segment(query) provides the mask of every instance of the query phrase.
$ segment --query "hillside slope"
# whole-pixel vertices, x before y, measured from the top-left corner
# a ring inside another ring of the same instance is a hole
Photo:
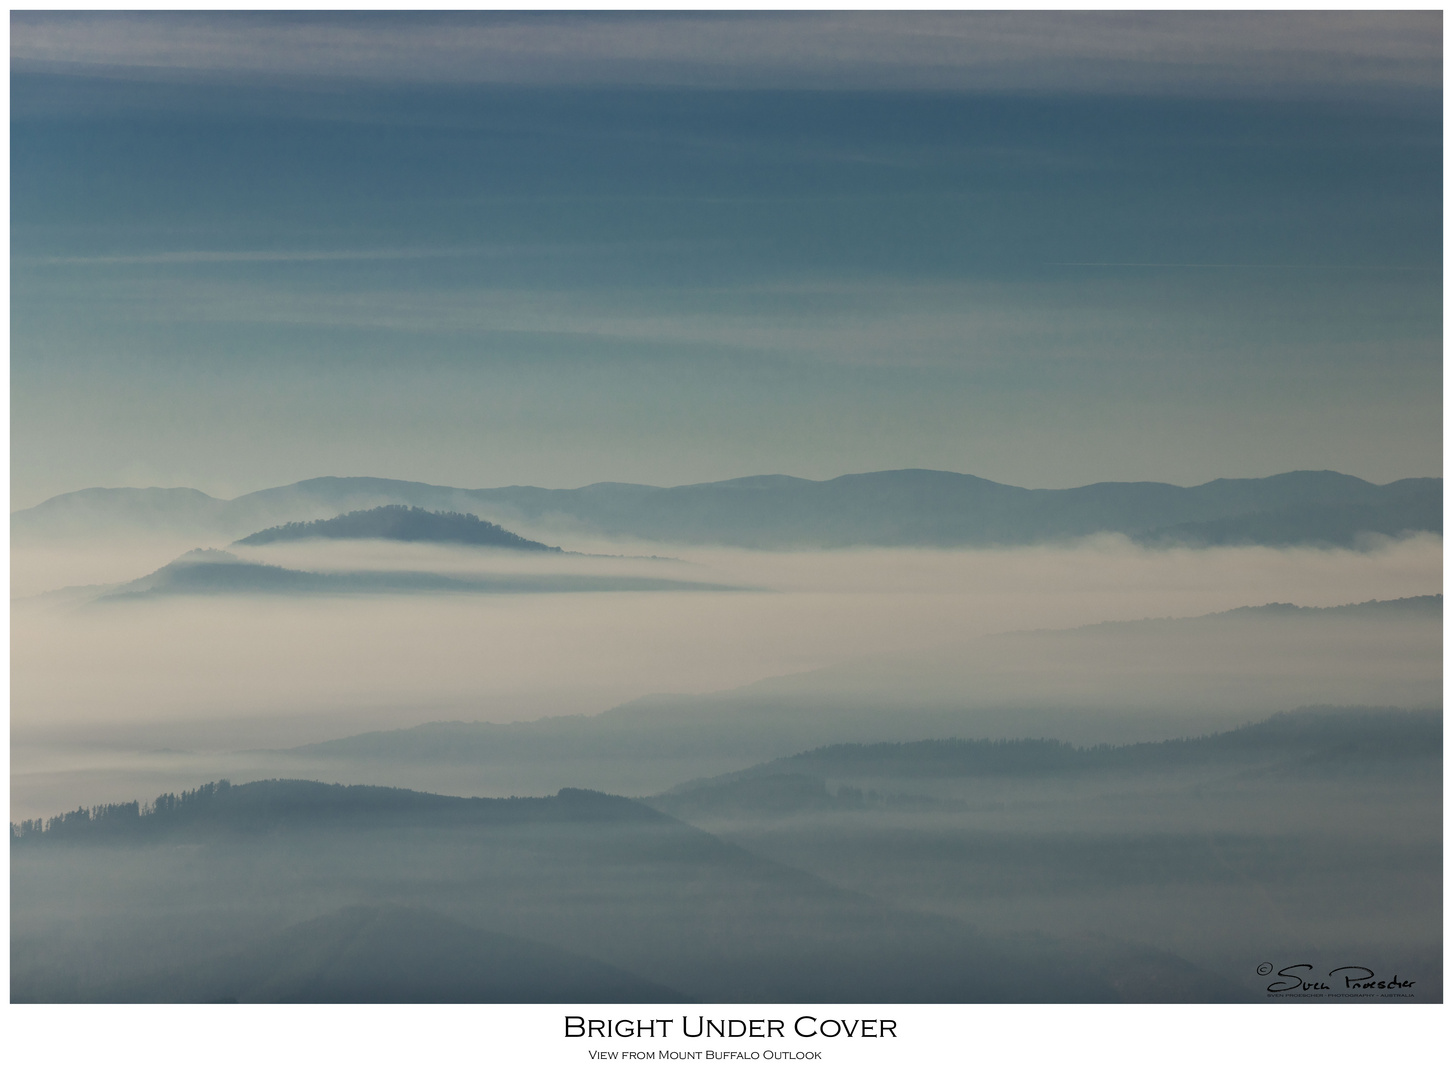
[[[12,839],[12,998],[16,1000],[135,1000],[176,995],[356,1000],[360,997],[423,1000],[498,993],[502,984],[525,996],[540,992],[540,971],[463,979],[453,961],[533,963],[545,943],[570,957],[553,956],[559,999],[639,1000],[644,982],[666,988],[671,996],[720,1001],[1123,1000],[1116,971],[1160,971],[1153,992],[1140,985],[1129,994],[1218,1001],[1236,996],[1229,986],[1164,952],[1100,942],[1089,949],[1043,937],[985,937],[958,921],[887,905],[757,855],[631,801],[581,790],[538,799],[456,799],[405,791],[274,781],[209,787],[166,800],[149,815],[123,806]],[[429,910],[433,916],[377,916],[349,911],[382,904]],[[392,924],[417,946],[406,956],[387,937]]]
[[[402,542],[444,543],[540,552],[558,552],[562,549],[527,539],[473,515],[448,512],[432,512],[415,507],[388,505],[308,522],[292,522],[250,534],[235,543],[253,546],[313,539],[381,539]]]

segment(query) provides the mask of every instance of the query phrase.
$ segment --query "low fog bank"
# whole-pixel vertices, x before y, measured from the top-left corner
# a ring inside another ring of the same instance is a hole
[[[1111,540],[1076,547],[994,552],[864,551],[810,556],[695,551],[681,563],[653,562],[651,573],[766,590],[754,593],[503,596],[179,598],[150,605],[92,605],[61,600],[16,604],[12,610],[15,726],[216,718],[395,706],[401,710],[473,698],[481,720],[504,721],[601,710],[649,693],[706,693],[889,653],[964,648],[991,633],[1081,626],[1100,621],[1191,616],[1269,602],[1324,606],[1433,593],[1441,588],[1441,546],[1414,540],[1370,552],[1228,550],[1149,552]],[[443,571],[467,565],[533,569],[544,556],[470,557],[467,553],[410,551],[407,545],[364,545],[349,564],[327,543],[301,569],[317,569],[331,558],[340,569],[385,563]],[[640,575],[638,561],[576,560],[594,572]]]
[[[813,554],[678,549],[667,559],[558,557],[593,574],[677,577],[760,590],[716,593],[634,592],[505,595],[185,597],[103,605],[67,594],[12,604],[12,781],[16,812],[43,813],[101,797],[142,795],[168,775],[185,784],[212,775],[189,756],[292,747],[435,721],[504,723],[571,715],[601,718],[539,728],[539,750],[483,754],[452,762],[421,754],[313,756],[304,775],[266,762],[247,775],[363,779],[475,794],[540,793],[570,783],[644,794],[673,783],[841,738],[1044,735],[1091,743],[1214,731],[1285,708],[1318,703],[1418,705],[1439,699],[1441,623],[1413,616],[1383,626],[1343,619],[1209,621],[1054,634],[1017,633],[1129,619],[1184,617],[1266,602],[1328,606],[1436,592],[1441,584],[1441,547],[1423,538],[1364,551],[1228,549],[1146,551],[1112,537],[1071,546],[993,551],[863,550]],[[287,544],[284,554],[296,569],[382,567],[528,574],[546,555],[489,555],[400,544]],[[532,740],[523,729],[507,737],[521,748]]]
[[[737,692],[740,696],[888,706],[949,703],[983,708],[1001,706],[1114,709],[1242,716],[1311,704],[1379,704],[1408,707],[1428,706],[1442,700],[1442,599],[1429,597],[1332,608],[1299,608],[1271,605],[1188,619],[1151,619],[1078,628],[988,635],[971,643],[861,660],[799,675],[774,678]],[[1098,737],[1088,729],[1076,741]]]
[[[1436,707],[1441,691],[1441,601],[1430,599],[1332,609],[1256,609],[1194,619],[1104,624],[1076,630],[1005,634],[981,639],[956,650],[903,654],[760,683],[715,695],[647,697],[591,717],[555,718],[514,725],[447,723],[347,737],[280,754],[239,756],[248,767],[337,777],[362,775],[377,783],[449,785],[448,790],[496,794],[550,791],[559,786],[593,786],[637,796],[715,769],[723,771],[832,742],[938,738],[1059,739],[1078,746],[1206,735],[1312,703],[1334,706]]]
[[[14,538],[10,550],[10,584],[12,601],[32,600],[59,590],[119,584],[152,572],[192,548],[224,546],[234,538],[217,534],[163,534],[158,535],[118,536],[107,542],[36,543]],[[45,598],[48,606],[60,598]]]

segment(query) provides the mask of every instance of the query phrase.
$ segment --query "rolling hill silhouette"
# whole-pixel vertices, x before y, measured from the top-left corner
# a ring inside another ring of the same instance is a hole
[[[703,775],[724,774],[833,743],[1039,737],[1078,745],[1148,743],[1176,735],[1220,731],[1313,703],[1338,706],[1378,700],[1389,706],[1418,709],[1437,700],[1441,683],[1441,596],[1428,596],[1324,608],[1274,604],[1190,618],[1113,622],[1070,629],[993,635],[969,650],[895,654],[762,681],[718,694],[645,696],[593,716],[560,716],[509,725],[463,719],[369,732],[302,746],[258,752],[258,767],[270,770],[331,769],[330,776],[417,785],[421,776],[462,768],[498,784],[524,778],[547,789],[574,784],[648,796]],[[947,670],[966,686],[959,698],[914,697],[912,692]],[[1295,662],[1302,655],[1317,661],[1304,671]]]
[[[1347,546],[1364,536],[1442,531],[1442,480],[1415,477],[1381,485],[1331,471],[1299,471],[1258,479],[1222,479],[1192,487],[1146,482],[1109,482],[1062,490],[1020,488],[954,472],[910,469],[840,476],[825,482],[770,475],[666,488],[608,482],[567,490],[521,487],[465,489],[369,477],[322,477],[220,501],[193,489],[89,489],[63,494],[11,515],[16,542],[43,542],[132,531],[169,531],[211,538],[267,529],[287,523],[391,505],[484,516],[493,521],[666,542],[734,545],[755,548],[828,548],[861,545],[953,547],[1025,544],[1067,540],[1103,532],[1120,533],[1149,544],[1246,544]]]
[[[1442,715],[1436,710],[1305,708],[1214,735],[1123,745],[1077,746],[1055,739],[937,739],[906,742],[846,743],[817,748],[721,776],[689,781],[644,801],[651,806],[687,820],[723,815],[766,816],[880,806],[888,809],[952,808],[943,800],[892,798],[865,803],[861,790],[845,795],[830,792],[829,781],[970,779],[975,778],[1063,779],[1214,770],[1224,777],[1267,774],[1333,777],[1414,772],[1431,776],[1441,765],[1443,749]]]

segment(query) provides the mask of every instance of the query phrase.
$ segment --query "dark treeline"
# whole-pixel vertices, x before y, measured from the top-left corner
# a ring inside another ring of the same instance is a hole
[[[12,839],[36,839],[43,834],[72,836],[134,831],[140,827],[143,818],[153,817],[170,818],[186,815],[213,801],[215,796],[226,793],[231,787],[229,780],[222,779],[179,794],[169,793],[159,795],[152,803],[144,804],[136,800],[77,809],[46,819],[27,819],[11,824]]]
[[[832,791],[823,777],[794,773],[761,773],[690,788],[642,800],[647,804],[665,813],[688,820],[715,814],[769,818],[807,812],[875,810],[916,811],[963,809],[963,801],[896,792],[885,793],[841,783]]]
[[[299,780],[267,780],[235,785],[223,779],[180,794],[161,794],[149,806],[134,802],[82,808],[54,817],[10,823],[14,841],[143,839],[189,829],[202,831],[253,832],[323,825],[376,826],[389,823],[496,824],[645,820],[659,817],[654,811],[629,799],[581,789],[564,788],[553,797],[468,798],[438,795],[399,788],[332,784]]]
[[[518,550],[560,552],[560,548],[529,540],[492,523],[466,513],[428,511],[414,506],[389,505],[347,513],[333,518],[304,522],[291,522],[251,534],[236,542],[247,546],[317,538],[340,539],[383,539],[407,542],[427,542],[502,547]]]

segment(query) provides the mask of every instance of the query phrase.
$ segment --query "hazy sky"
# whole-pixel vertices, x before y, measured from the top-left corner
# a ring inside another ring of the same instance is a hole
[[[1108,479],[1184,482],[1329,467],[1377,481],[1441,473],[1441,15],[1409,14],[374,15],[18,14],[12,16],[12,463],[14,506],[89,485],[190,485],[223,497],[321,474],[377,475],[467,486],[693,482],[775,471],[816,478],[897,466],[945,468],[1029,486],[1062,487]]]

